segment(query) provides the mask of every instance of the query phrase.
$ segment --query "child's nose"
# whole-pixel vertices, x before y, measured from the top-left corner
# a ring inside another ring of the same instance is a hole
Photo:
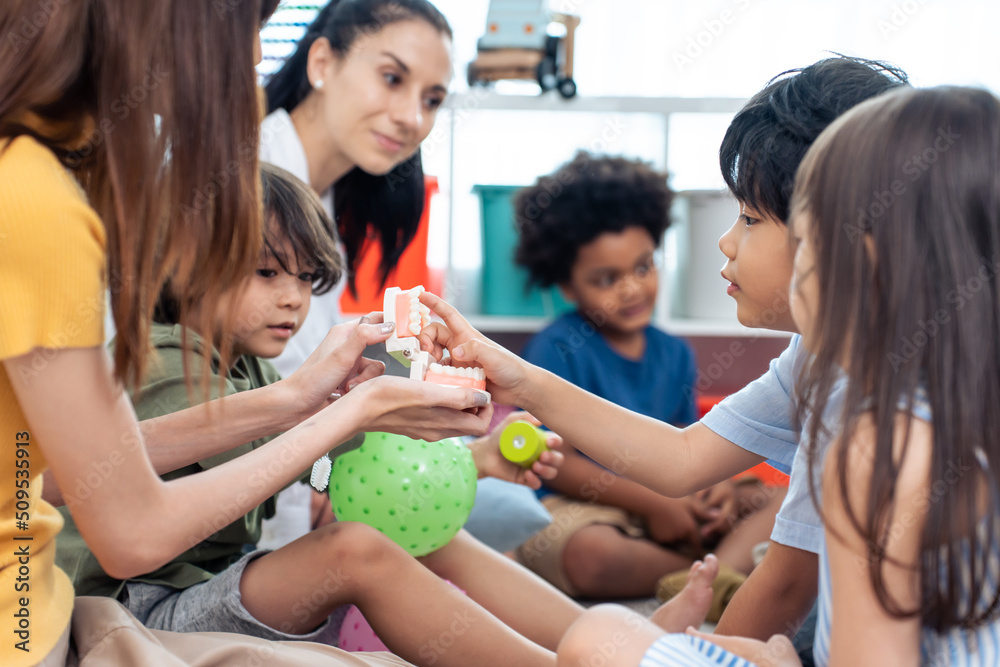
[[[738,218],[725,233],[720,238],[718,244],[721,252],[730,260],[735,259],[736,253],[739,218]]]
[[[281,283],[276,295],[278,307],[283,308],[298,309],[302,304],[302,299],[298,284],[298,277],[288,275]]]

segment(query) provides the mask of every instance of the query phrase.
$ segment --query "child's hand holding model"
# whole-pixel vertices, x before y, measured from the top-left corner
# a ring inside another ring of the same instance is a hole
[[[480,366],[462,366],[441,361],[439,355],[433,362],[429,352],[420,349],[420,332],[431,324],[429,308],[419,301],[425,290],[421,285],[408,290],[392,287],[386,290],[384,298],[384,318],[395,325],[386,340],[387,351],[410,369],[410,379],[451,387],[467,387],[484,390],[486,383],[485,370]],[[564,459],[560,452],[543,451],[524,465],[518,465],[501,453],[501,440],[506,429],[515,427],[515,422],[526,420],[537,426],[541,423],[529,415],[521,413],[507,416],[501,424],[488,436],[481,438],[470,444],[480,478],[489,476],[526,485],[534,489],[540,488],[542,479],[553,479]],[[563,440],[553,433],[544,437],[546,447],[558,447]]]

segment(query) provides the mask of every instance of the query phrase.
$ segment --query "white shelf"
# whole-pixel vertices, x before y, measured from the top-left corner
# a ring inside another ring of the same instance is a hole
[[[660,114],[683,113],[735,113],[746,103],[746,98],[627,97],[589,97],[579,96],[567,101],[553,91],[542,95],[518,95],[500,94],[486,88],[477,88],[466,93],[449,95],[444,106],[460,114],[464,110],[497,110],[552,111],[559,112],[572,111],[606,113],[655,113]]]
[[[655,320],[655,325],[674,335],[689,337],[711,336],[763,338],[788,338],[791,334],[786,332],[749,328],[731,320],[694,319],[674,318],[666,320]],[[500,316],[480,314],[476,315],[467,315],[467,319],[476,329],[486,332],[521,333],[534,334],[551,322],[552,318]]]
[[[477,329],[481,331],[487,331],[511,333],[536,333],[553,320],[549,318],[539,317],[479,315],[467,315],[468,321]]]
[[[449,113],[442,119],[442,133],[436,140],[445,150],[441,155],[447,160],[442,169],[441,189],[447,209],[444,221],[447,230],[446,285],[458,285],[455,293],[445,290],[445,296],[466,312],[474,312],[481,306],[475,294],[475,281],[469,282],[462,274],[469,269],[454,265],[457,220],[468,221],[470,209],[468,204],[469,158],[465,156],[461,165],[456,165],[456,133],[475,122],[474,117],[481,112],[543,112],[556,115],[576,112],[608,115],[643,114],[662,117],[662,139],[651,139],[657,146],[665,170],[668,166],[670,123],[673,114],[733,114],[745,105],[745,98],[627,97],[594,97],[580,96],[566,101],[554,91],[542,95],[500,94],[489,88],[475,87],[467,92],[448,96],[444,107]],[[688,336],[781,336],[773,332],[762,332],[741,326],[735,319],[697,319],[705,313],[685,308],[683,304],[673,304],[672,281],[686,280],[688,276],[675,278],[662,271],[657,310],[662,313],[690,313],[691,318],[674,317],[657,321],[658,325],[673,333]],[[505,317],[478,314],[469,316],[470,322],[480,330],[509,333],[534,333],[545,325],[546,319],[534,317]],[[600,132],[581,135],[579,148],[591,148],[588,143],[603,137],[603,125]],[[623,127],[642,123],[625,119]],[[710,306],[697,295],[695,303]],[[720,256],[712,258],[713,265],[722,261]],[[463,208],[456,214],[460,197]],[[688,199],[699,193],[687,192]],[[540,167],[540,173],[548,172],[548,168]],[[716,246],[713,238],[709,251]],[[705,261],[698,257],[699,267]]]
[[[745,327],[738,322],[733,322],[726,320],[694,319],[674,318],[661,322],[654,323],[672,335],[690,337],[709,336],[762,338],[790,338],[791,334],[787,332]]]

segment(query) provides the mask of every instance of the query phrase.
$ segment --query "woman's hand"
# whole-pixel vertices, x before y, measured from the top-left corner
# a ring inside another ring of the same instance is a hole
[[[429,441],[464,435],[482,435],[487,433],[493,412],[490,395],[485,392],[465,387],[446,386],[398,377],[383,376],[362,383],[336,402],[331,408],[361,411],[361,431],[389,432]]]
[[[420,300],[445,322],[433,323],[422,330],[418,337],[422,350],[429,351],[436,360],[441,361],[443,350],[448,349],[451,356],[450,364],[458,366],[480,365],[486,370],[487,388],[497,402],[507,405],[524,406],[532,385],[529,376],[533,367],[516,355],[482,335],[452,306],[436,295],[425,291],[420,296]]]
[[[774,635],[766,642],[750,638],[719,635],[703,633],[692,628],[687,628],[687,634],[697,637],[714,644],[753,663],[759,667],[801,667],[802,664],[790,640],[785,635]]]
[[[555,478],[564,460],[563,452],[555,451],[563,445],[562,437],[548,431],[546,435],[546,444],[551,450],[542,453],[538,461],[534,462],[529,470],[504,458],[499,450],[500,436],[504,428],[513,422],[521,420],[531,422],[537,426],[541,423],[526,412],[514,412],[506,417],[490,434],[469,444],[480,477],[488,476],[527,486],[532,489],[540,488],[542,481]]]
[[[331,329],[318,347],[291,376],[277,384],[291,390],[292,409],[300,411],[302,419],[314,414],[362,382],[384,374],[384,364],[361,356],[367,346],[385,341],[391,334],[395,325],[391,323],[383,324],[382,312],[373,312],[367,316],[335,326]]]

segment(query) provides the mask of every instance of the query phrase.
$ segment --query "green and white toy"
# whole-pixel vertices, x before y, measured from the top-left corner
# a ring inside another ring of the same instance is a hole
[[[508,460],[525,468],[530,468],[539,458],[544,451],[548,451],[545,432],[527,421],[520,420],[512,423],[505,427],[501,434],[500,441],[500,452]]]

